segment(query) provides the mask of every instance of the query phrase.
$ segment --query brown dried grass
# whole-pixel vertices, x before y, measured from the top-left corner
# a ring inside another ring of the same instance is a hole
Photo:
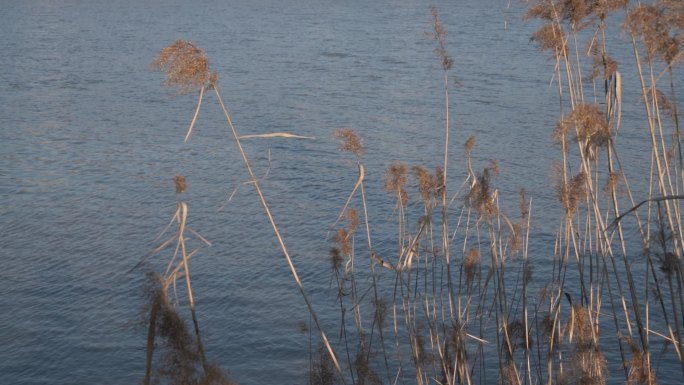
[[[395,161],[387,168],[384,179],[384,189],[388,192],[397,196],[397,207],[404,206],[408,203],[408,194],[405,188],[408,180],[408,166],[402,162]]]
[[[201,88],[209,84],[214,84],[217,80],[217,75],[209,73],[209,63],[206,53],[191,42],[184,40],[177,40],[177,41],[162,49],[152,65],[156,68],[166,73],[166,86],[175,87],[182,93],[190,92]]]
[[[361,139],[352,129],[348,128],[342,128],[335,131],[335,137],[340,141],[339,148],[341,151],[350,152],[354,154],[357,158],[361,158],[365,150]]]

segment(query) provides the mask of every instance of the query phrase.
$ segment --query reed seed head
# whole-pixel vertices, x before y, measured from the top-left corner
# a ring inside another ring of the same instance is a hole
[[[522,381],[519,377],[517,373],[515,364],[513,361],[509,361],[501,368],[500,375],[500,379],[499,383],[502,385],[518,385],[522,383]]]
[[[567,51],[567,45],[565,35],[561,28],[556,23],[547,23],[534,32],[531,38],[532,41],[537,41],[540,51],[552,51],[556,57]]]
[[[557,7],[561,14],[561,18],[569,21],[572,29],[576,31],[583,29],[590,24],[590,21],[585,20],[592,14],[592,0],[561,0]]]
[[[353,234],[356,230],[359,224],[360,223],[358,214],[356,210],[356,209],[351,208],[346,211],[345,216],[348,222],[349,227],[348,228],[348,232]]]
[[[576,342],[570,362],[570,376],[573,380],[573,383],[591,385],[605,385],[607,373],[607,365],[605,357],[601,351],[598,344],[598,331],[594,326],[591,319],[589,309],[578,304],[573,304],[572,309],[571,320],[568,326],[571,330],[570,336],[576,338]]]
[[[610,79],[618,70],[618,63],[615,59],[610,56],[599,46],[596,45],[592,47],[592,53],[593,63],[592,70],[590,76],[592,80],[599,78],[606,80]]]
[[[606,148],[609,144],[612,137],[610,126],[603,112],[599,110],[598,105],[585,103],[575,106],[574,110],[559,123],[554,133],[555,139],[560,142],[571,132],[574,132],[574,139],[583,145],[586,157],[593,160],[597,153],[599,148]]]
[[[470,136],[466,141],[464,145],[464,152],[467,157],[469,157],[476,144],[476,140],[474,136]]]
[[[672,102],[668,99],[664,92],[658,89],[650,89],[649,96],[652,104],[656,105],[659,110],[665,112],[674,122],[677,117],[677,106]]]
[[[566,210],[568,215],[572,215],[574,213],[582,199],[584,199],[586,195],[585,185],[586,181],[585,174],[582,172],[571,178],[566,184],[560,181],[556,189],[560,201]]]
[[[446,37],[447,33],[441,20],[439,16],[439,13],[436,7],[432,7],[431,14],[432,12],[432,22],[434,31],[433,35],[433,39],[439,44],[436,50],[437,55],[441,62],[442,67],[445,72],[452,68],[454,62],[453,58],[450,57],[446,48]]]
[[[635,37],[641,37],[646,49],[646,56],[649,61],[659,57],[667,64],[672,64],[681,51],[684,40],[684,7],[681,1],[672,1],[662,0],[654,4],[642,4],[635,7],[628,13],[623,26]]]
[[[438,179],[436,175],[432,175],[425,167],[421,166],[414,166],[412,170],[418,184],[418,189],[422,200],[427,208],[432,206],[431,198],[437,195],[437,191],[441,185],[442,181]]]
[[[486,219],[498,214],[498,209],[491,188],[491,177],[499,174],[499,169],[497,163],[492,160],[490,166],[484,168],[483,172],[475,179],[466,198],[466,202],[470,208],[471,207],[478,211],[481,216]]]
[[[626,339],[630,349],[632,357],[628,363],[629,371],[628,377],[625,385],[657,385],[657,379],[655,374],[649,365],[649,361],[643,351],[631,337],[627,337]]]
[[[608,15],[613,12],[618,11],[625,8],[629,5],[629,0],[594,0],[592,6],[592,10],[594,14],[598,16],[601,20],[605,20]]]
[[[610,172],[607,178],[605,187],[604,188],[604,192],[607,194],[611,194],[614,192],[620,192],[619,183],[621,176],[622,178],[622,174],[621,172],[617,172],[613,171],[615,172]]]
[[[348,128],[342,128],[335,131],[335,137],[340,141],[339,148],[341,151],[350,152],[354,154],[357,158],[361,158],[365,150],[361,139],[352,129]]]
[[[352,250],[350,245],[349,238],[351,234],[344,229],[338,229],[335,238],[336,243],[339,251],[343,256],[347,256],[351,255]]]
[[[467,254],[462,263],[462,267],[464,275],[465,275],[466,285],[470,285],[476,277],[479,266],[480,260],[480,252],[475,248],[471,247]]]
[[[209,73],[209,64],[207,56],[205,52],[189,41],[183,40],[179,40],[162,49],[153,63],[154,67],[166,73],[166,85],[177,88],[182,93],[191,92],[207,85],[215,84],[218,75]]]
[[[594,346],[593,331],[593,327],[588,309],[578,304],[572,304],[572,321],[569,323],[572,328],[572,333],[571,335],[577,338],[577,346],[580,347]]]
[[[386,191],[397,196],[397,207],[404,206],[408,203],[408,195],[405,189],[406,184],[408,180],[407,176],[408,172],[408,166],[404,163],[396,161],[386,170],[384,181],[384,187]]]
[[[557,11],[553,2],[549,0],[540,0],[536,2],[536,3],[529,7],[526,13],[523,18],[526,20],[534,19],[538,19],[546,21],[555,21],[557,18]]]
[[[186,191],[187,187],[187,185],[186,178],[182,175],[179,174],[175,176],[174,175],[173,179],[175,186],[175,188],[176,194],[180,194]]]
[[[572,380],[571,383],[585,385],[606,385],[607,369],[607,362],[602,352],[597,349],[587,349],[575,352],[571,359],[570,366],[570,376]]]

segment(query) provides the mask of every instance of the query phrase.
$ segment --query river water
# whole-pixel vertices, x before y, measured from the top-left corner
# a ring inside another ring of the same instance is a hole
[[[142,382],[145,363],[145,327],[141,326],[145,269],[162,270],[171,254],[150,255],[175,209],[173,175],[187,175],[191,227],[213,243],[192,261],[195,297],[209,356],[243,384],[274,383],[305,384],[308,367],[308,341],[297,325],[308,320],[307,312],[252,187],[243,183],[247,177],[214,97],[208,95],[190,143],[182,142],[196,103],[196,95],[179,95],[163,86],[163,75],[149,68],[159,49],[178,39],[191,40],[206,51],[239,131],[244,134],[287,131],[316,139],[245,140],[246,149],[259,175],[264,175],[263,188],[306,287],[326,320],[330,270],[325,258],[332,243],[326,236],[356,179],[356,165],[349,155],[338,151],[333,130],[350,126],[365,140],[368,199],[379,228],[393,224],[393,203],[382,190],[383,171],[395,160],[433,167],[441,162],[444,117],[441,69],[434,52],[435,42],[430,39],[430,4],[416,0],[178,1],[30,0],[3,2],[0,14],[0,216],[2,268],[0,274],[0,384],[126,384]],[[517,190],[524,187],[533,201],[531,255],[536,264],[551,260],[559,208],[552,189],[552,163],[561,156],[550,137],[558,116],[557,94],[551,82],[553,63],[528,40],[538,25],[521,21],[524,6],[502,0],[437,1],[455,64],[450,74],[453,152],[449,175],[457,186],[466,175],[462,150],[466,137],[476,136],[475,162],[479,167],[496,158],[502,171],[496,185],[511,207],[517,207]],[[636,167],[637,186],[646,160],[636,145],[646,137],[638,120],[623,127],[624,167]],[[636,93],[625,85],[625,114],[639,114],[641,106]],[[626,37],[617,38],[616,46],[629,48]]]

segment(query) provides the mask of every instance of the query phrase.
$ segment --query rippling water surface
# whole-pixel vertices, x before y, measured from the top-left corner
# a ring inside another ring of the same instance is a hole
[[[307,287],[327,323],[338,313],[328,314],[330,272],[325,258],[331,241],[324,239],[355,180],[356,166],[348,154],[339,153],[332,131],[340,127],[353,127],[365,140],[368,193],[372,215],[378,227],[391,226],[393,204],[382,191],[383,170],[396,159],[433,166],[441,163],[443,115],[441,72],[430,38],[430,4],[414,0],[177,1],[29,0],[3,3],[0,15],[0,216],[2,267],[0,274],[0,384],[139,384],[144,374],[145,328],[140,326],[145,268],[161,269],[168,255],[148,256],[176,208],[172,175],[187,175],[191,226],[214,243],[193,260],[194,291],[209,355],[243,384],[306,383],[308,339],[298,331],[300,321],[308,322],[307,312],[252,189],[243,183],[247,177],[213,95],[209,95],[191,141],[183,145],[183,136],[194,111],[195,95],[178,95],[162,86],[164,77],[149,67],[158,50],[177,39],[189,39],[206,50],[239,130],[245,134],[284,131],[311,136],[313,140],[250,140],[244,145],[263,181],[265,192]],[[476,135],[478,168],[495,158],[502,168],[497,186],[512,208],[517,206],[516,190],[526,188],[533,200],[534,225],[531,256],[537,263],[551,260],[558,210],[551,187],[551,164],[560,155],[550,140],[559,109],[554,87],[550,85],[553,64],[528,41],[536,25],[521,22],[521,5],[500,0],[437,1],[447,31],[449,49],[455,61],[451,99],[453,151],[450,175],[457,186],[465,177],[461,148],[467,136]],[[645,163],[629,143],[645,139],[639,120],[623,128],[626,167]],[[625,114],[639,114],[640,102],[626,84]],[[143,268],[133,269],[144,258]]]

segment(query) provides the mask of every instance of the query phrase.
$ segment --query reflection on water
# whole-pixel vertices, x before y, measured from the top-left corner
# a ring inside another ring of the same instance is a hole
[[[268,174],[262,185],[302,276],[327,324],[335,324],[336,311],[326,316],[330,298],[330,271],[326,259],[331,242],[325,238],[355,181],[356,165],[339,151],[331,133],[338,127],[352,127],[362,136],[368,151],[365,158],[369,205],[379,231],[393,228],[393,203],[382,190],[383,171],[394,159],[432,167],[440,163],[443,117],[441,73],[432,41],[424,35],[430,28],[430,10],[422,1],[385,2],[296,0],[287,4],[266,0],[252,2],[214,1],[199,6],[190,2],[26,1],[3,4],[0,67],[0,137],[3,147],[0,159],[0,223],[4,266],[0,274],[0,346],[0,382],[16,384],[132,383],[141,381],[144,371],[144,328],[140,327],[144,271],[130,269],[145,258],[145,268],[159,268],[164,257],[150,256],[155,236],[166,226],[175,208],[172,175],[187,175],[191,225],[214,244],[194,259],[194,291],[209,356],[231,371],[239,383],[303,383],[308,366],[308,339],[299,332],[299,323],[308,321],[307,313],[252,189],[243,183],[247,178],[213,96],[209,95],[189,145],[181,142],[194,109],[194,96],[176,96],[162,87],[163,77],[148,68],[160,48],[177,39],[190,39],[207,51],[239,130],[245,134],[286,131],[317,138],[313,140],[250,140],[245,147],[259,175]],[[468,136],[477,136],[475,155],[478,168],[497,158],[502,172],[496,183],[508,209],[517,207],[517,189],[526,188],[533,201],[534,228],[530,247],[532,259],[541,266],[552,258],[558,211],[550,177],[558,151],[550,142],[558,111],[555,90],[549,83],[554,67],[528,40],[535,26],[520,22],[521,8],[503,1],[438,2],[456,65],[452,71],[453,153],[450,176],[458,186],[466,175],[461,149]],[[637,191],[646,162],[635,146],[644,136],[638,124],[623,127],[623,163],[634,171]],[[625,84],[624,121],[642,109],[633,85]],[[379,237],[377,244],[391,250],[391,239]]]

